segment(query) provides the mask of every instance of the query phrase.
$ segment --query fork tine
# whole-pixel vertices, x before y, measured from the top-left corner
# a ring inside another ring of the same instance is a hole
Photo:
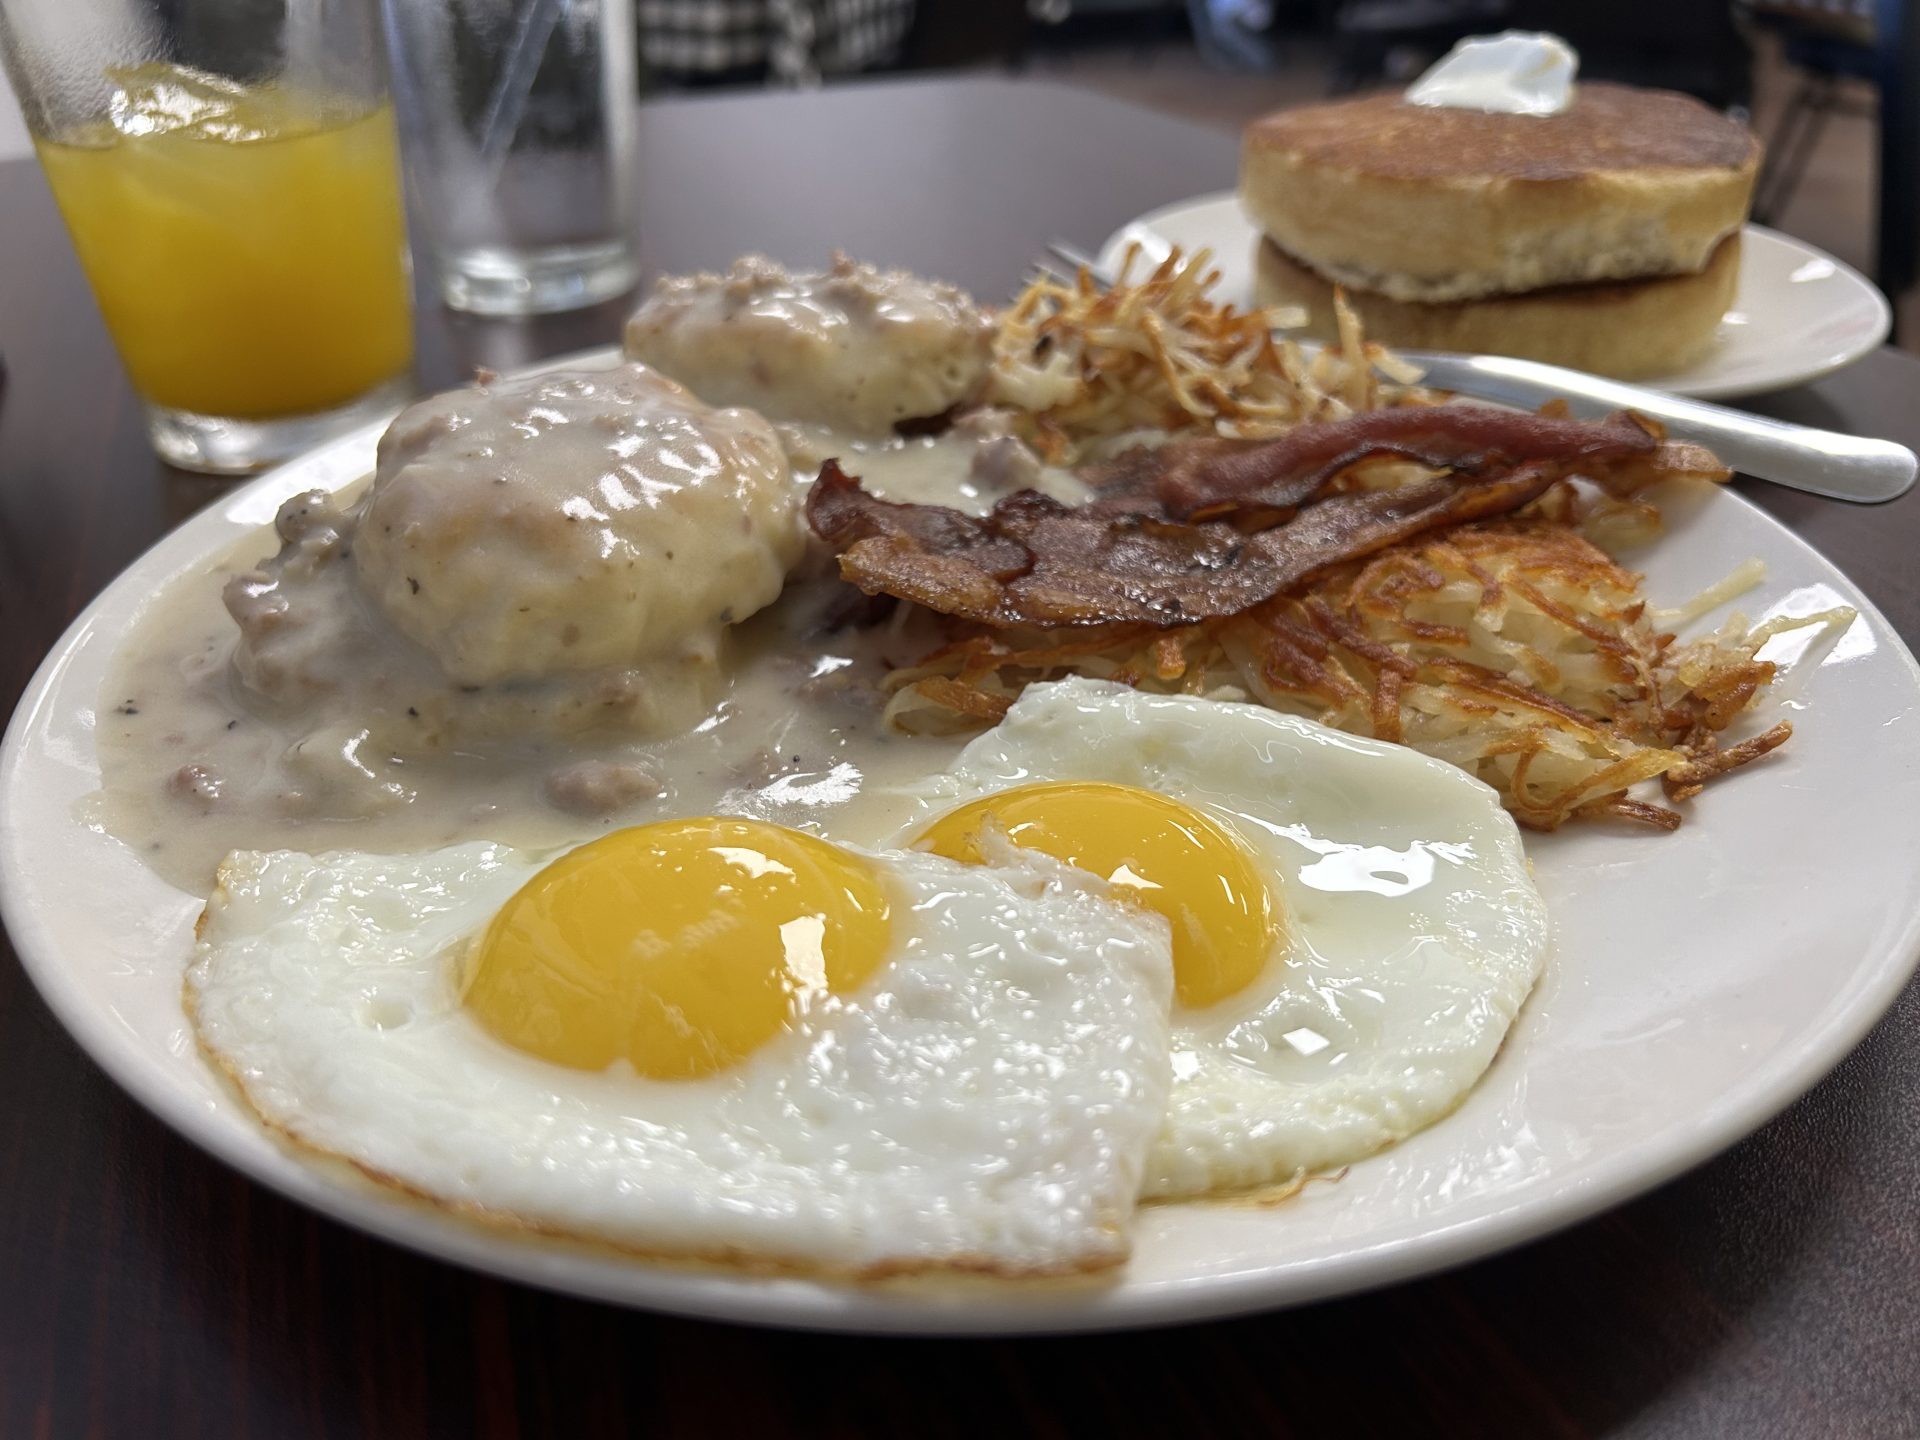
[[[1075,283],[1074,277],[1066,273],[1059,267],[1045,260],[1038,260],[1031,264],[1022,277],[1011,298],[1015,302],[1030,287],[1037,283],[1045,283],[1072,288]]]
[[[1084,270],[1098,287],[1103,289],[1110,288],[1113,282],[1113,276],[1103,268],[1098,259],[1065,240],[1054,238],[1047,242],[1046,248],[1049,252],[1076,272]]]

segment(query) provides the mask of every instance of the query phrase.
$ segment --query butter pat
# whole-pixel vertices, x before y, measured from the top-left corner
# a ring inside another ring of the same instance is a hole
[[[1579,57],[1564,41],[1550,33],[1511,31],[1463,40],[1405,91],[1407,101],[1416,105],[1541,116],[1563,113],[1571,104]]]

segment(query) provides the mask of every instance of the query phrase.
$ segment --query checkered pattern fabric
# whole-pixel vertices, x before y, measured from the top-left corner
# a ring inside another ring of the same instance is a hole
[[[650,68],[666,74],[694,76],[764,67],[775,80],[795,84],[811,83],[826,75],[850,73],[890,62],[897,54],[913,15],[913,0],[638,0],[637,13],[643,59]]]

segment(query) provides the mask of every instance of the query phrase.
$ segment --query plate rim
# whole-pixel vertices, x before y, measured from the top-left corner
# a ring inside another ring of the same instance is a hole
[[[1768,226],[1747,220],[1741,232],[1796,252],[1805,260],[1820,260],[1833,266],[1837,277],[1875,305],[1875,319],[1871,339],[1863,329],[1861,340],[1812,364],[1804,364],[1761,383],[1723,382],[1661,384],[1658,378],[1633,383],[1666,393],[1702,400],[1724,400],[1771,394],[1828,377],[1859,362],[1884,343],[1892,328],[1892,308],[1885,295],[1861,271],[1809,242]],[[1190,211],[1229,207],[1239,210],[1237,190],[1218,190],[1164,204],[1122,222],[1102,240],[1094,252],[1102,264],[1109,267],[1128,230],[1137,227],[1151,229],[1169,217]],[[1734,304],[1740,306],[1741,296],[1736,292]]]
[[[218,553],[193,535],[232,522],[230,507],[278,492],[331,459],[370,449],[386,420],[360,427],[250,481],[160,537],[100,591],[68,625],[28,682],[0,743],[0,812],[0,913],[30,983],[76,1044],[133,1101],[199,1150],[278,1194],[367,1235],[474,1271],[601,1302],[690,1317],[844,1333],[941,1336],[1090,1333],[1219,1319],[1367,1291],[1457,1267],[1569,1227],[1659,1186],[1730,1148],[1798,1100],[1835,1068],[1886,1014],[1920,965],[1920,905],[1857,970],[1872,980],[1801,1044],[1790,1063],[1761,1068],[1714,1111],[1715,1124],[1660,1134],[1633,1147],[1641,1159],[1583,1183],[1565,1182],[1514,1206],[1320,1258],[1224,1275],[1199,1275],[1130,1293],[1124,1277],[1100,1289],[938,1294],[804,1280],[782,1280],[542,1246],[456,1222],[398,1198],[361,1190],[285,1149],[250,1150],[215,1118],[220,1112],[177,1087],[148,1084],[134,1042],[122,1047],[114,1022],[67,979],[48,920],[26,907],[19,856],[29,839],[14,802],[29,768],[29,738],[105,611]],[[1846,581],[1851,602],[1874,629],[1919,700],[1920,662],[1874,602],[1819,550],[1744,495],[1723,488],[1712,502],[1744,505],[1760,523]],[[610,345],[543,362],[533,370],[605,361],[619,351]]]

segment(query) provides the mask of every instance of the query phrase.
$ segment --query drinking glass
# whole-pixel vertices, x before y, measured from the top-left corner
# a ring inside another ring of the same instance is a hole
[[[434,265],[442,297],[453,308],[484,314],[528,314],[584,307],[618,295],[635,284],[637,49],[633,0],[385,0],[390,59],[417,232]]]
[[[243,473],[277,461],[404,399],[412,357],[410,287],[394,125],[386,93],[376,0],[0,0],[0,50],[46,175],[130,378],[147,405],[150,437],[162,459],[193,470]]]

